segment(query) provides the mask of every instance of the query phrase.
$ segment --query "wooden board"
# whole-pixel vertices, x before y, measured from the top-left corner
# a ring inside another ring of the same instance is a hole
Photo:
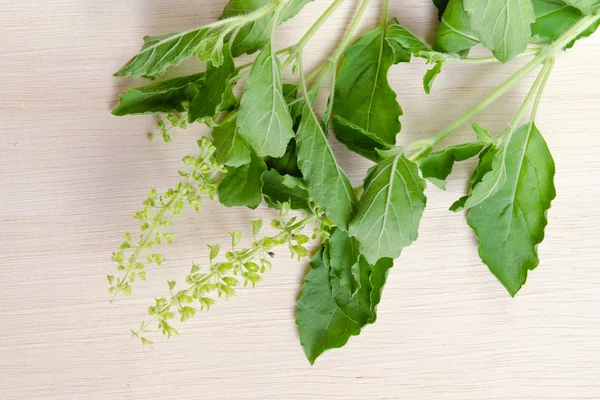
[[[546,241],[540,247],[541,263],[517,298],[512,300],[477,257],[476,243],[462,216],[449,213],[446,208],[463,193],[473,162],[458,166],[445,193],[431,187],[418,243],[406,250],[391,274],[379,312],[379,320],[342,349],[327,353],[311,368],[301,349],[294,320],[295,304],[306,267],[278,253],[274,269],[255,290],[241,289],[238,296],[180,326],[181,336],[145,349],[129,336],[129,329],[138,327],[154,297],[167,294],[166,279],[183,278],[193,261],[202,263],[207,257],[206,243],[227,243],[227,232],[240,229],[249,234],[248,219],[274,217],[272,210],[230,210],[208,201],[199,214],[189,213],[175,221],[176,243],[164,249],[166,261],[162,268],[148,270],[148,281],[135,287],[134,296],[109,304],[105,276],[115,270],[109,258],[124,231],[135,231],[137,223],[130,218],[150,188],[166,189],[177,182],[181,157],[195,151],[195,139],[209,131],[201,127],[173,133],[172,144],[148,143],[147,134],[156,130],[153,116],[117,118],[109,114],[119,94],[141,80],[118,80],[111,75],[140,48],[142,37],[192,28],[218,18],[225,0],[105,0],[0,0],[0,296],[0,399],[461,399],[600,399],[600,164],[600,73],[598,69],[600,36],[582,41],[572,50],[559,56],[539,114],[539,125],[556,159],[558,197],[552,206]],[[393,69],[391,81],[405,112],[400,143],[433,135],[523,65],[521,60],[509,65],[455,65],[447,67],[428,96],[422,92],[421,79],[426,67],[420,61]],[[431,42],[437,14],[428,0],[392,1],[389,14]],[[348,0],[307,49],[306,65],[313,66],[333,49],[358,2]],[[531,76],[476,120],[498,134],[513,116],[533,80]],[[330,2],[317,0],[278,32],[278,46],[293,45]],[[370,164],[337,144],[333,147],[356,184]],[[375,25],[380,11],[374,3],[360,28],[364,31]],[[459,143],[473,136],[466,126],[447,143]],[[179,71],[190,72],[203,67],[191,61]]]

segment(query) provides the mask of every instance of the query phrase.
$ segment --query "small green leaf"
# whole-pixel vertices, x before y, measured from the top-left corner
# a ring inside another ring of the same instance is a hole
[[[464,6],[469,16],[471,26],[476,31],[481,42],[484,46],[491,50],[498,60],[505,63],[513,59],[525,50],[531,35],[531,24],[535,22],[535,15],[531,0],[464,0]]]
[[[192,100],[205,80],[205,73],[192,75],[168,80],[136,88],[129,89],[125,94],[120,95],[120,103],[112,112],[113,115],[119,116],[141,114],[148,114],[182,112],[185,111],[183,103]]]
[[[492,135],[490,134],[488,130],[476,123],[472,123],[472,127],[476,134],[478,140],[481,144],[488,145],[493,144],[494,142]]]
[[[218,190],[219,201],[227,207],[245,206],[254,209],[258,207],[262,200],[262,176],[267,170],[265,163],[260,157],[253,153],[251,156],[251,163],[234,168],[231,168],[220,183]]]
[[[423,79],[423,82],[424,90],[426,94],[430,94],[433,84],[438,75],[441,73],[443,64],[442,62],[436,62],[435,66],[432,69],[428,70]]]
[[[282,157],[277,158],[269,157],[266,158],[265,161],[269,169],[274,169],[282,175],[289,175],[299,177],[303,176],[298,166],[297,159],[296,151],[297,145],[295,139],[291,139],[285,153]]]
[[[287,105],[282,90],[281,63],[272,50],[271,45],[267,45],[253,63],[249,78],[244,88],[238,118],[238,126],[239,132],[249,145],[254,148],[259,156],[281,157],[285,154],[288,143],[294,135],[292,118],[289,114]]]
[[[228,46],[225,46],[224,56],[224,60],[222,64],[218,66],[211,62],[208,63],[206,74],[206,79],[204,84],[190,103],[188,113],[188,122],[193,122],[206,119],[214,119],[225,100],[225,97],[228,92],[228,87],[230,87],[229,78],[234,72],[235,68],[235,64]]]
[[[420,161],[420,167],[423,177],[429,180],[445,191],[446,180],[452,171],[455,162],[464,161],[475,156],[481,152],[484,146],[482,143],[469,143],[450,147],[441,151],[432,153]]]
[[[310,196],[339,227],[346,229],[356,209],[357,198],[345,173],[338,164],[329,144],[325,133],[310,106],[305,105],[300,126],[297,133],[298,159],[299,166],[307,183]]]
[[[218,244],[214,244],[216,245],[207,245],[210,251],[209,258],[211,261],[218,257],[220,250],[220,245]]]
[[[263,221],[261,220],[263,219],[256,219],[258,220],[254,220],[250,221],[251,225],[252,225],[253,235],[258,235],[258,234],[262,228]]]
[[[403,249],[417,239],[420,220],[426,204],[426,198],[424,194],[426,183],[418,174],[418,168],[401,153],[382,161],[371,171],[365,182],[365,190],[360,201],[358,212],[350,224],[349,233],[359,241],[360,245],[359,250],[372,265],[382,258],[397,258]]]
[[[234,119],[217,126],[213,129],[212,136],[216,150],[215,157],[218,163],[231,167],[238,167],[250,163],[251,159],[251,150],[243,138],[239,134],[235,119]]]
[[[245,53],[251,54],[261,49],[268,43],[272,29],[272,22],[274,18],[274,10],[261,18],[247,24],[242,28],[235,38],[232,45],[232,51],[235,58]],[[272,3],[272,0],[229,0],[221,16],[222,19],[248,14]],[[304,6],[313,0],[288,0],[285,4],[284,8],[281,13],[282,17],[282,22],[292,18],[300,12]]]
[[[390,144],[383,143],[379,137],[367,131],[355,124],[338,115],[336,115],[333,120],[333,130],[339,142],[345,145],[351,150],[374,162],[381,160],[380,151],[384,151],[391,148]]]
[[[497,191],[503,186],[506,181],[505,149],[502,148],[493,154],[493,158],[490,170],[483,175],[478,183],[472,187],[472,189],[468,199],[465,203],[465,208],[469,209],[477,205],[496,194]]]
[[[527,278],[528,271],[537,267],[539,263],[537,247],[543,240],[547,219],[546,215],[552,201],[556,195],[554,184],[555,164],[544,140],[537,128],[532,123],[519,128],[512,136],[507,145],[505,161],[506,178],[496,193],[472,208],[468,215],[468,223],[474,230],[479,242],[479,256],[501,282],[513,297],[524,284]]]
[[[263,185],[262,192],[269,207],[279,209],[281,203],[289,203],[292,209],[297,210],[303,210],[311,213],[310,204],[310,197],[306,189],[299,185],[294,186],[290,185],[289,180],[291,177],[288,175],[281,176],[276,170],[268,170],[263,176]]]

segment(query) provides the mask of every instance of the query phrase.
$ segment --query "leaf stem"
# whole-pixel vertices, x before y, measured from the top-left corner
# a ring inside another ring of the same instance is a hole
[[[352,21],[346,33],[342,39],[339,45],[334,52],[330,60],[336,65],[342,55],[350,43],[360,23],[370,1],[371,0],[363,0]]]
[[[296,45],[292,46],[291,54],[285,61],[282,66],[282,70],[286,68],[299,56],[300,56],[303,50],[306,45],[318,31],[322,26],[345,0],[335,0],[325,11],[309,29]]]
[[[533,116],[536,113],[544,86],[548,79],[554,62],[552,58],[545,62],[543,67],[531,88],[522,105],[510,125],[507,131],[503,134],[502,138],[506,138],[506,142],[510,141],[511,137],[517,129],[519,124],[526,112],[530,104],[534,101],[534,106],[532,110]]]

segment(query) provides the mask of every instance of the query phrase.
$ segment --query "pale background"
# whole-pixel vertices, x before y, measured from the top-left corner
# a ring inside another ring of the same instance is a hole
[[[207,129],[173,132],[173,144],[149,143],[146,134],[156,128],[153,116],[118,118],[109,115],[119,92],[142,81],[114,79],[111,75],[139,49],[142,36],[188,29],[217,18],[226,0],[102,0],[0,0],[0,399],[467,399],[600,399],[600,186],[600,71],[600,36],[579,42],[574,50],[560,55],[540,111],[538,124],[556,158],[558,198],[553,202],[546,241],[540,246],[541,264],[516,299],[512,299],[478,259],[475,240],[462,215],[453,215],[446,208],[463,193],[473,162],[458,166],[445,193],[429,187],[429,202],[417,243],[405,251],[393,270],[379,310],[379,320],[341,350],[328,352],[310,368],[299,342],[294,318],[295,304],[307,263],[290,262],[281,251],[275,268],[255,290],[241,289],[238,296],[181,326],[181,336],[145,349],[129,336],[129,329],[138,326],[153,298],[166,294],[166,279],[184,277],[192,262],[206,260],[206,243],[227,243],[227,231],[242,229],[248,234],[247,220],[256,216],[273,217],[273,211],[229,210],[208,201],[197,216],[190,213],[176,220],[177,243],[164,249],[165,267],[148,271],[149,281],[134,287],[134,295],[109,306],[105,275],[115,270],[109,256],[126,230],[136,231],[137,223],[130,218],[151,186],[163,189],[177,183],[181,156],[194,151],[194,140]],[[515,71],[519,65],[449,66],[428,96],[422,92],[421,77],[426,67],[419,61],[392,69],[391,81],[405,112],[400,143],[432,135]],[[431,42],[436,20],[430,0],[393,0],[389,14]],[[319,61],[334,47],[358,2],[348,0],[308,49],[309,61]],[[532,80],[532,76],[477,120],[498,134],[512,117]],[[278,32],[281,47],[295,42],[330,2],[317,0]],[[358,183],[369,164],[336,144],[335,148],[353,181]],[[373,27],[379,15],[375,0],[361,29]],[[458,143],[473,136],[466,127],[448,142]],[[191,62],[182,69],[188,73],[201,65]]]

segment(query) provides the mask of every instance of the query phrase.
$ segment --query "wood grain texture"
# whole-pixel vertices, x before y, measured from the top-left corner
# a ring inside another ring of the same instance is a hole
[[[239,290],[239,296],[181,326],[181,336],[145,349],[129,337],[129,329],[137,326],[153,298],[166,292],[166,279],[185,275],[192,261],[206,260],[206,243],[227,242],[227,231],[241,229],[249,233],[247,221],[259,215],[269,219],[273,211],[227,210],[209,201],[199,214],[176,219],[177,244],[165,249],[165,267],[149,271],[149,281],[137,286],[133,296],[109,306],[105,276],[115,268],[108,259],[123,232],[137,229],[131,217],[150,187],[166,188],[178,181],[179,159],[193,149],[195,139],[208,131],[199,127],[173,134],[173,144],[148,143],[146,135],[156,127],[153,117],[115,118],[109,112],[119,93],[140,81],[113,79],[112,74],[138,50],[143,35],[184,30],[217,18],[225,0],[105,0],[0,0],[0,251],[0,399],[456,399],[600,399],[600,247],[598,240],[600,221],[600,111],[600,36],[582,41],[571,51],[560,55],[539,114],[539,125],[556,159],[558,197],[552,206],[546,242],[540,247],[541,263],[517,298],[512,300],[477,257],[476,244],[463,215],[453,215],[446,208],[464,192],[473,163],[458,166],[445,193],[431,187],[419,241],[404,252],[391,274],[379,311],[379,320],[341,350],[326,353],[311,369],[304,356],[294,322],[295,304],[307,263],[295,263],[278,254],[276,267],[255,290]],[[404,109],[402,142],[432,135],[511,74],[518,65],[450,66],[436,83],[432,95],[424,95],[420,84],[425,65],[418,62],[393,69],[391,82]],[[436,11],[428,0],[392,1],[390,15],[420,35],[432,40]],[[515,112],[534,77],[530,77],[477,120],[497,133],[502,130]],[[348,0],[310,47],[308,65],[322,59],[336,43],[326,39],[339,37],[357,3]],[[294,43],[330,2],[317,0],[277,34],[281,46]],[[359,182],[369,163],[334,145],[353,182]],[[375,5],[364,20],[363,29],[373,26],[380,12]],[[466,127],[448,142],[457,143],[473,136]],[[188,72],[202,67],[192,61],[181,68]]]

